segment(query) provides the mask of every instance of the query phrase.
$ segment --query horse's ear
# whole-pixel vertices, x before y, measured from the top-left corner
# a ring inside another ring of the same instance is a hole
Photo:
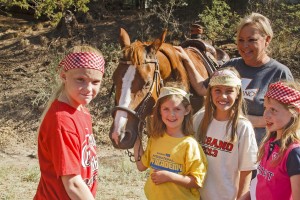
[[[119,42],[122,48],[124,48],[126,46],[130,46],[131,43],[130,40],[128,33],[124,30],[126,29],[120,28]]]
[[[151,45],[151,48],[155,50],[156,53],[162,44],[163,43],[164,43],[167,32],[167,30],[165,29],[160,38],[156,39]]]
[[[162,34],[161,37],[162,42],[165,42],[165,40],[167,33],[167,29],[165,29]]]

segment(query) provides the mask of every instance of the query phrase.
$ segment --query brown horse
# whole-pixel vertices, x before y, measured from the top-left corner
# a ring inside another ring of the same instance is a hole
[[[170,44],[164,43],[166,35],[166,31],[164,31],[160,38],[155,39],[152,43],[148,42],[142,42],[138,41],[131,43],[128,33],[123,29],[121,29],[119,39],[120,44],[123,49],[123,57],[120,59],[119,64],[113,74],[113,81],[116,88],[115,93],[115,102],[116,106],[113,110],[112,114],[114,119],[109,135],[115,148],[126,149],[132,148],[139,132],[143,129],[146,116],[150,115],[157,99],[159,95],[160,89],[163,85],[163,82],[168,82],[173,81],[179,82],[189,91],[190,85],[188,78],[187,72],[175,48]],[[202,58],[194,48],[185,48],[185,50],[197,68],[200,74],[206,78],[208,74],[203,63]],[[194,92],[194,97],[191,102],[194,109],[198,110],[203,105],[203,97],[195,98],[197,96]]]

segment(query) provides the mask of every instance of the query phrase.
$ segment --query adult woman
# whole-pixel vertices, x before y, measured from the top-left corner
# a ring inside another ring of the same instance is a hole
[[[232,59],[223,65],[226,66],[234,66],[241,76],[243,93],[248,109],[247,116],[255,128],[255,133],[258,146],[266,133],[265,128],[265,123],[262,116],[264,111],[263,106],[264,96],[267,90],[269,84],[277,81],[281,79],[284,79],[292,81],[293,77],[288,67],[271,58],[268,54],[268,48],[273,36],[273,32],[268,18],[258,13],[252,13],[241,20],[241,21],[237,29],[237,47],[241,57]],[[182,58],[188,71],[192,86],[196,90],[199,95],[205,95],[208,81],[204,81],[203,77],[200,76],[195,69],[193,64],[181,47],[177,47],[178,51]]]

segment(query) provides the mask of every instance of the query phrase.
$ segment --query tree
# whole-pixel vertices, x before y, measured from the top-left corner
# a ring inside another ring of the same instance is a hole
[[[214,0],[212,1],[212,5],[211,7],[207,6],[205,10],[200,14],[199,15],[199,20],[205,25],[205,29],[204,31],[208,38],[212,41],[213,45],[215,45],[216,40],[232,40],[234,37],[236,24],[240,18],[237,13],[236,13],[230,9],[229,5],[225,2],[221,0]]]
[[[34,12],[35,17],[38,18],[42,16],[46,16],[47,17],[51,20],[58,22],[62,15],[64,13],[68,10],[86,12],[88,11],[87,3],[88,4],[90,0],[0,0],[0,6],[8,9],[15,6],[25,10],[32,9]]]

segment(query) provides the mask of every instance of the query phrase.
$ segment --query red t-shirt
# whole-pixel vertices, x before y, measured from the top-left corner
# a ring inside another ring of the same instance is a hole
[[[98,164],[96,153],[96,143],[92,133],[92,128],[91,117],[88,110],[79,111],[65,103],[55,100],[52,104],[41,125],[38,137],[38,154],[41,173],[40,181],[34,199],[38,200],[45,199],[53,200],[57,199],[61,200],[70,199],[66,192],[61,179],[61,176],[66,175],[80,175],[88,186],[95,197],[97,185]]]

